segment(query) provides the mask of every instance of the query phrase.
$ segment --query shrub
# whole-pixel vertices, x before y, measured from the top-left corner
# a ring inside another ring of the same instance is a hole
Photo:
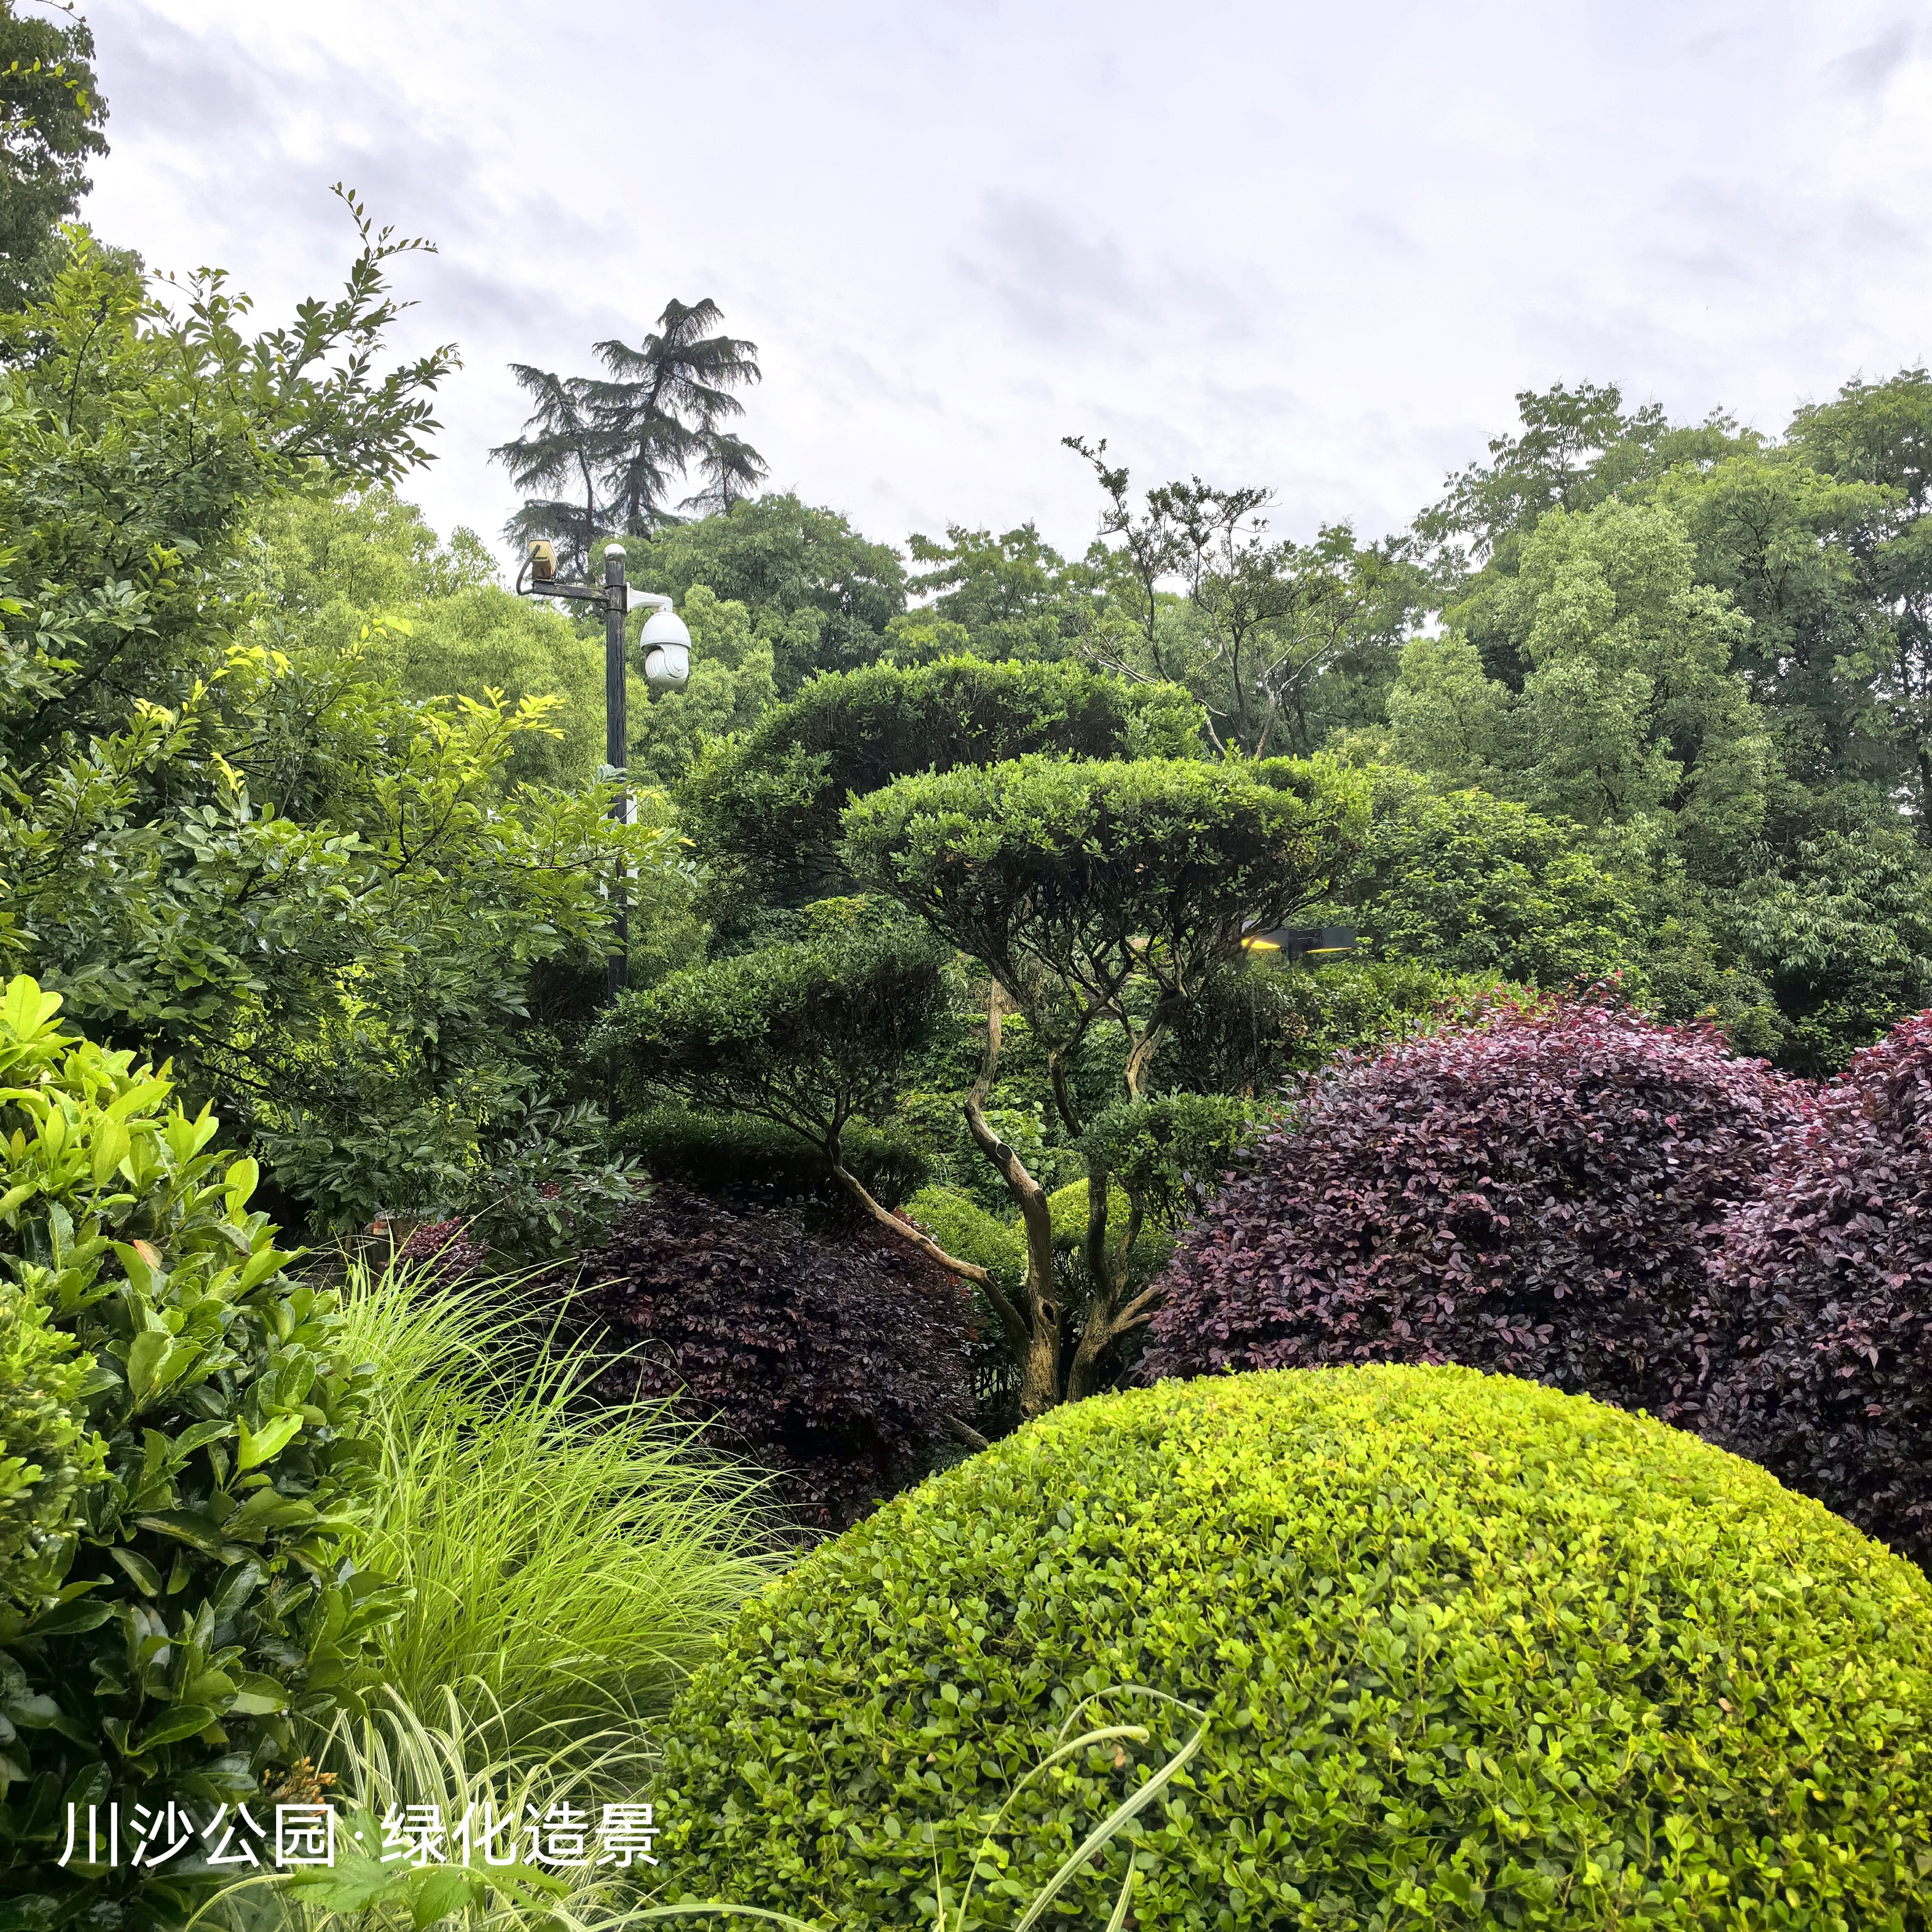
[[[742,1600],[771,1572],[758,1477],[700,1448],[661,1405],[599,1413],[581,1400],[596,1360],[588,1346],[554,1342],[554,1308],[536,1279],[450,1281],[394,1264],[377,1275],[353,1270],[346,1301],[347,1332],[357,1358],[374,1364],[370,1426],[380,1470],[367,1515],[351,1538],[358,1558],[410,1590],[408,1607],[378,1634],[384,1690],[418,1712],[455,1707],[508,1750],[552,1755],[591,1734],[622,1735],[640,1750],[682,1678]]]
[[[92,1359],[76,1354],[74,1338],[49,1324],[47,1312],[10,1282],[0,1281],[0,1601],[28,1608],[57,1588],[52,1573],[63,1559],[65,1534],[74,1527],[77,1490],[101,1474],[102,1444],[87,1425],[84,1391]]]
[[[1163,1384],[1058,1409],[814,1552],[752,1605],[674,1708],[659,1787],[668,1870],[709,1896],[842,1926],[929,1922],[936,1879],[957,1902],[982,1822],[1048,1753],[1077,1700],[1102,1687],[1141,1685],[1208,1709],[1202,1756],[1060,1898],[1066,1924],[1100,1924],[1133,1856],[1136,1923],[1172,1932],[1340,1927],[1921,1927],[1932,1898],[1923,1858],[1932,1823],[1932,1588],[1920,1574],[1758,1470],[1646,1418],[1471,1370],[1380,1366]],[[988,1905],[1032,1897],[1087,1832],[1168,1757],[1192,1722],[1123,1689],[1108,1708],[1150,1734],[1080,1751],[1020,1794],[992,1858]]]
[[[790,1129],[748,1115],[718,1114],[666,1106],[631,1115],[620,1124],[620,1138],[651,1173],[685,1182],[701,1191],[728,1191],[749,1180],[756,1185],[800,1196],[825,1193],[836,1187],[825,1154]],[[876,1130],[856,1121],[847,1124],[841,1139],[843,1162],[874,1197],[889,1207],[895,1207],[922,1187],[934,1165],[931,1150],[902,1132]]]
[[[635,1348],[599,1378],[599,1390],[616,1400],[675,1398],[681,1412],[698,1421],[717,1418],[729,1436],[785,1474],[787,1495],[821,1524],[844,1518],[898,1486],[946,1436],[948,1420],[968,1413],[970,1303],[962,1285],[877,1224],[794,1204],[704,1196],[668,1180],[628,1215],[609,1244],[583,1257],[583,1280],[594,1286],[587,1305],[618,1346]]]
[[[17,977],[0,1002],[0,1256],[23,1296],[95,1364],[83,1384],[89,1423],[104,1440],[104,1472],[80,1492],[79,1528],[44,1551],[43,1591],[28,1605],[0,1608],[0,1706],[9,1722],[0,1769],[0,1894],[16,1917],[49,1923],[83,1911],[101,1923],[167,1922],[194,1883],[184,1859],[163,1875],[57,1868],[68,1803],[156,1808],[178,1800],[198,1810],[259,1796],[263,1776],[292,1759],[298,1720],[325,1722],[355,1695],[371,1627],[395,1607],[389,1594],[344,1563],[340,1538],[367,1478],[367,1445],[357,1438],[366,1384],[343,1349],[335,1298],[288,1278],[266,1215],[248,1210],[256,1164],[216,1151],[217,1121],[173,1104],[167,1075],[60,1030],[58,998]]]
[[[1561,1001],[1533,1009],[1498,1008],[1484,1025],[1418,1040],[1370,1062],[1346,1063],[1310,1089],[1296,1123],[1264,1144],[1258,1172],[1228,1186],[1180,1240],[1142,1367],[1146,1376],[1358,1360],[1460,1361],[1669,1413],[1695,1407],[1702,1369],[1702,1261],[1709,1233],[1729,1204],[1750,1192],[1772,1133],[1794,1118],[1795,1090],[1761,1063],[1730,1058],[1714,1033],[1660,1028],[1605,1006]]]
[[[858,898],[808,908],[822,928],[808,943],[766,946],[676,974],[646,992],[627,994],[594,1040],[628,1089],[710,1111],[752,1116],[791,1131],[818,1150],[824,1168],[861,1206],[890,1222],[844,1159],[843,1137],[853,1122],[875,1119],[890,1106],[912,1057],[928,1044],[946,1013],[947,990],[945,952],[922,926]]]
[[[1726,1222],[1713,1265],[1712,1322],[1724,1323],[1730,1347],[1710,1400],[1706,1432],[1926,1564],[1932,1564],[1932,1013],[1904,1021],[1882,1042],[1856,1054],[1845,1076],[1823,1089],[1814,1112],[1778,1143],[1762,1192]]]
[[[1476,789],[1444,794],[1412,772],[1382,766],[1374,770],[1372,821],[1360,860],[1336,898],[1341,916],[1358,925],[1378,956],[1558,989],[1575,980],[1598,980],[1633,962],[1640,954],[1640,920],[1628,887],[1592,856],[1576,828]]]

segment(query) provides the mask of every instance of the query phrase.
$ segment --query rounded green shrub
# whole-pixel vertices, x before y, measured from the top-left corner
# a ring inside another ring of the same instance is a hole
[[[1090,1693],[1112,1722],[1144,1724],[1148,1737],[1084,1748],[1026,1785],[981,1860],[987,1924],[1012,1924],[1091,1828],[1178,1750],[1195,1721],[1127,1686],[1184,1699],[1209,1713],[1205,1747],[1054,1901],[1060,1923],[1106,1923],[1130,1856],[1139,1874],[1132,1922],[1141,1928],[1624,1927],[1924,1928],[1932,1896],[1932,1593],[1923,1574],[1755,1468],[1642,1416],[1464,1368],[1372,1366],[1169,1382],[1058,1410],[879,1510],[755,1598],[674,1712],[658,1794],[676,1889],[832,1924],[903,1927],[931,1922],[936,1880],[956,1907],[986,1826]]]

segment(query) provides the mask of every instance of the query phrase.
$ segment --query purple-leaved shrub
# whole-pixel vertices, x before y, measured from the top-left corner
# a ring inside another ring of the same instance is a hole
[[[1732,1057],[1713,1030],[1666,1028],[1601,1002],[1561,999],[1532,1007],[1498,1006],[1480,1024],[1417,1040],[1371,1059],[1345,1060],[1310,1084],[1292,1123],[1264,1143],[1256,1171],[1226,1186],[1179,1243],[1141,1370],[1144,1378],[1354,1362],[1455,1363],[1503,1372],[1695,1424],[1709,1369],[1704,1263],[1713,1227],[1754,1188],[1773,1138],[1802,1114],[1804,1090],[1760,1062]]]

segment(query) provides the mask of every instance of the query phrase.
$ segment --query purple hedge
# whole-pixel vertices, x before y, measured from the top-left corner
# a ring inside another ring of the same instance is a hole
[[[634,1350],[598,1378],[598,1389],[609,1399],[672,1397],[694,1420],[716,1419],[730,1438],[782,1473],[787,1498],[822,1526],[840,1526],[918,1474],[946,1435],[946,1419],[970,1412],[971,1304],[958,1282],[878,1226],[810,1204],[707,1196],[675,1181],[658,1180],[648,1198],[628,1211],[608,1244],[581,1257],[580,1279],[592,1288],[589,1309],[615,1348]]]
[[[1363,1361],[1452,1362],[1510,1373],[1695,1423],[1708,1355],[1703,1264],[1713,1226],[1754,1186],[1773,1137],[1798,1116],[1804,1092],[1760,1062],[1730,1058],[1714,1032],[1662,1028],[1604,1004],[1562,1000],[1528,1010],[1500,1008],[1476,1028],[1442,1032],[1366,1060],[1343,1063],[1310,1088],[1294,1123],[1265,1143],[1257,1171],[1228,1185],[1178,1246],[1141,1370],[1144,1377]]]
[[[1710,1307],[1726,1330],[1727,1364],[1712,1389],[1704,1432],[1932,1568],[1932,1013],[1919,1013],[1854,1058],[1844,1076],[1822,1090],[1813,1113],[1780,1140],[1762,1194],[1730,1219],[1712,1267]]]

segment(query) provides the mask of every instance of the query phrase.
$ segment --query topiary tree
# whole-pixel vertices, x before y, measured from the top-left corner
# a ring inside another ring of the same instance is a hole
[[[911,1056],[928,1040],[946,1009],[946,956],[925,927],[902,918],[878,920],[860,901],[829,901],[812,908],[818,931],[811,944],[766,946],[680,973],[648,991],[627,992],[592,1045],[612,1056],[628,1094],[645,1100],[669,1095],[704,1112],[746,1114],[790,1130],[818,1152],[830,1177],[868,1215],[953,1274],[983,1283],[985,1268],[957,1258],[879,1202],[845,1160],[844,1142],[850,1127],[889,1111]]]
[[[838,889],[843,874],[837,850],[842,813],[848,802],[908,774],[992,763],[1044,751],[1082,759],[1188,757],[1197,751],[1202,712],[1177,686],[1134,684],[1070,663],[993,663],[975,658],[953,658],[909,668],[883,664],[814,681],[740,738],[712,745],[681,788],[693,837],[721,876],[712,896],[728,916],[751,891],[794,901]]]
[[[367,1378],[341,1349],[335,1298],[290,1280],[266,1215],[248,1209],[256,1166],[219,1151],[212,1115],[188,1116],[172,1100],[168,1075],[62,1030],[58,998],[17,976],[0,1004],[0,1258],[31,1322],[64,1336],[92,1366],[79,1388],[105,1468],[85,1467],[72,1522],[50,1526],[0,1616],[0,1898],[21,1924],[180,1924],[211,1879],[205,1849],[151,1871],[133,1868],[127,1840],[112,1868],[60,1862],[68,1806],[118,1806],[125,1828],[178,1802],[202,1819],[219,1805],[250,1799],[297,1755],[298,1722],[326,1725],[354,1695],[370,1630],[396,1607],[393,1593],[352,1571],[341,1546],[367,1468],[358,1431]]]
[[[1182,1932],[1265,1932],[1330,1926],[1538,1928],[1921,1926],[1931,1907],[1932,1585],[1819,1506],[1690,1436],[1587,1400],[1462,1370],[1377,1366],[1164,1384],[1060,1410],[882,1510],[758,1597],[674,1708],[658,1791],[673,1886],[825,1926],[924,1923],[979,1870],[990,1918],[1014,1923],[1065,1861],[1075,1871],[1053,1908],[1069,1924],[1102,1924],[1132,1864],[1133,1922]],[[1197,1724],[1163,1697],[1205,1709],[1199,1754],[1113,1843],[1080,1858],[1084,1836],[1151,1781]],[[1144,1726],[1076,1750],[1022,1786],[1064,1738],[1101,1724]]]
[[[1879,1045],[1864,1050],[1778,1141],[1767,1162],[1763,1190],[1725,1222],[1712,1262],[1708,1319],[1726,1342],[1707,1407],[1705,1432],[1925,1564],[1932,1564],[1932,1013],[1903,1022]]]
[[[1240,958],[1250,928],[1281,926],[1298,908],[1325,895],[1352,853],[1363,800],[1354,776],[1321,760],[1301,766],[1298,786],[1258,784],[1238,765],[1167,758],[1087,763],[1039,756],[904,778],[852,803],[844,815],[844,862],[866,884],[898,898],[990,976],[986,1049],[964,1110],[974,1142],[1004,1182],[1026,1226],[1029,1264],[1018,1303],[986,1282],[1021,1370],[1022,1412],[1029,1414],[1099,1387],[1110,1347],[1150,1318],[1158,1292],[1128,1294],[1126,1261],[1148,1204],[1132,1196],[1125,1227],[1111,1217],[1108,1149],[1124,1136],[1113,1132],[1088,1142],[1087,1302],[1063,1383],[1060,1360],[1063,1314],[1054,1286],[1052,1229],[1046,1190],[986,1119],[984,1106],[998,1070],[1003,1012],[1017,1009],[1042,1045],[1053,1104],[1070,1136],[1079,1138],[1089,1128],[1068,1075],[1075,1058],[1099,1029],[1114,1028],[1123,1048],[1119,1097],[1130,1107],[1147,1102],[1160,1050],[1214,974]]]
[[[701,1195],[675,1181],[663,1181],[626,1216],[610,1243],[583,1257],[582,1278],[596,1285],[587,1306],[623,1354],[598,1380],[608,1396],[672,1399],[695,1420],[716,1420],[730,1436],[784,1473],[790,1498],[821,1524],[840,1521],[896,1488],[947,1438],[979,1441],[958,1420],[972,1406],[968,1372],[973,1322],[966,1292],[904,1240],[863,1221],[829,1224],[789,1202]]]
[[[1294,1123],[1264,1147],[1258,1170],[1222,1192],[1180,1242],[1141,1367],[1147,1376],[1364,1360],[1466,1363],[1670,1414],[1694,1413],[1708,1349],[1702,1266],[1712,1232],[1729,1207],[1753,1191],[1772,1138],[1798,1113],[1797,1091],[1762,1063],[1732,1058],[1714,1032],[1665,1028],[1605,1005],[1562,1000],[1534,1008],[1498,1007],[1484,1024],[1420,1038],[1370,1062],[1346,1062],[1308,1090]]]

